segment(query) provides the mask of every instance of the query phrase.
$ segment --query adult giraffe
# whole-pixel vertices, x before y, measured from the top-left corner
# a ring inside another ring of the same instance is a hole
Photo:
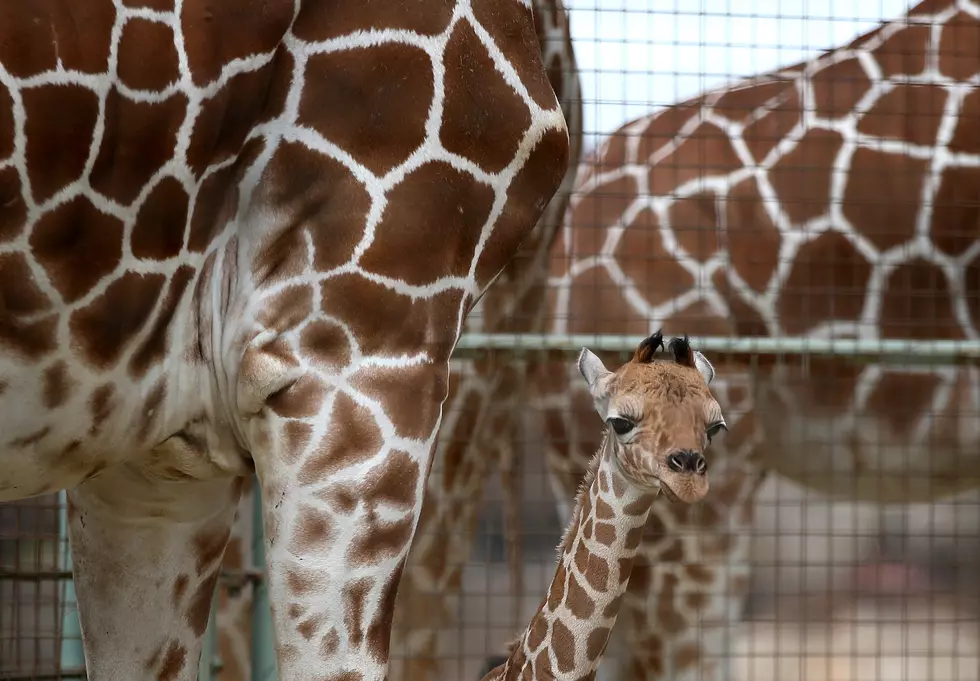
[[[518,438],[517,425],[508,419],[525,391],[514,389],[514,382],[526,378],[520,364],[507,354],[488,353],[479,360],[455,359],[451,362],[448,395],[436,445],[435,462],[427,483],[426,500],[399,589],[392,635],[393,648],[392,677],[396,680],[422,678],[437,669],[437,630],[451,626],[463,568],[466,564],[486,479],[496,465],[503,464],[512,484],[515,472],[505,466],[513,460],[512,443]],[[532,0],[535,28],[548,78],[556,94],[568,127],[571,159],[559,189],[542,214],[534,230],[522,242],[516,253],[464,322],[467,331],[505,332],[541,330],[540,321],[527,318],[527,310],[540,310],[547,256],[566,210],[577,170],[582,140],[582,103],[579,73],[573,51],[568,16],[562,0]],[[244,582],[220,591],[216,609],[221,667],[217,677],[224,681],[250,679],[253,605],[252,587]],[[251,485],[247,485],[241,496],[240,509],[222,566],[232,572],[252,564]],[[470,440],[475,424],[489,424],[496,420],[500,428],[478,427],[482,440]],[[508,554],[519,578],[519,555],[513,545]],[[521,584],[517,578],[514,590],[520,592]]]
[[[529,3],[516,0],[271,2],[105,1],[6,4],[0,27],[0,502],[68,488],[70,534],[88,678],[194,680],[215,581],[244,479],[256,472],[262,492],[279,679],[381,680],[386,677],[393,600],[418,517],[448,378],[448,360],[467,312],[517,250],[561,182],[568,156],[567,128],[542,64]]]
[[[980,12],[967,0],[925,0],[894,21],[807,62],[714,91],[623,126],[582,166],[565,224],[551,253],[543,315],[551,332],[647,334],[662,325],[665,333],[812,338],[977,339],[980,326],[980,240],[976,231],[980,185],[980,51]],[[838,498],[896,502],[933,499],[977,486],[980,472],[980,371],[975,367],[901,367],[815,358],[756,369],[719,357],[715,391],[732,428],[708,458],[713,487],[704,503],[691,507],[655,502],[642,551],[646,565],[636,568],[620,626],[626,641],[626,679],[725,678],[732,624],[737,623],[750,572],[748,554],[754,495],[768,469]],[[542,413],[549,446],[548,466],[566,510],[598,442],[582,424],[593,408],[588,394],[556,363],[534,366],[530,412]]]

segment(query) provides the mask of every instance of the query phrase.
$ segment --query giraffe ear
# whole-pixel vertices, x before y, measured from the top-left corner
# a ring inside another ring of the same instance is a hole
[[[697,351],[693,351],[694,359],[694,363],[696,367],[702,375],[707,385],[709,386],[715,375],[715,371],[711,363],[707,360],[703,354]]]
[[[578,369],[587,382],[597,412],[604,421],[608,412],[609,396],[609,378],[613,375],[598,357],[588,349],[583,347],[579,355],[577,362]]]

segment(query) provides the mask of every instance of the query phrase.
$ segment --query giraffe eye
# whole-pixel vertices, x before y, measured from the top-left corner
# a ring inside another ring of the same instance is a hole
[[[727,431],[728,429],[726,424],[722,421],[709,425],[706,432],[708,441],[710,443],[713,437],[717,435],[719,431],[723,429]]]
[[[636,426],[633,422],[627,419],[619,417],[610,417],[607,421],[618,435],[624,435],[631,431]]]

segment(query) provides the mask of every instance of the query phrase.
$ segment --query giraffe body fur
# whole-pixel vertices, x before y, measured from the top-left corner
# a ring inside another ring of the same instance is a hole
[[[216,579],[246,477],[256,472],[261,489],[279,678],[378,681],[386,676],[393,599],[416,525],[448,380],[448,359],[469,310],[517,250],[561,182],[569,156],[567,127],[541,62],[528,4],[422,0],[409,7],[380,2],[106,2],[12,4],[0,23],[0,477],[0,501],[68,488],[70,534],[88,677],[94,679],[194,680]]]

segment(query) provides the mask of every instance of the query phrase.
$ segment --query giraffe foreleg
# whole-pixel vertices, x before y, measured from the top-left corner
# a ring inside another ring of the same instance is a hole
[[[306,681],[314,678],[382,681],[388,674],[390,634],[397,590],[418,520],[448,373],[448,362],[426,362],[392,367],[395,362],[363,360],[344,370],[341,376],[311,370],[268,398],[265,407],[246,425],[262,497],[269,595],[280,681]]]
[[[111,469],[68,491],[70,537],[74,575],[88,680],[95,681],[121,681],[133,679],[166,679],[170,681],[192,681],[197,679],[202,637],[207,627],[215,586],[240,491],[241,477],[204,481],[162,479],[139,465],[126,463]]]
[[[489,471],[490,458],[483,448],[464,444],[457,449],[450,444],[449,450],[434,465],[427,492],[426,502],[397,602],[393,638],[403,661],[393,678],[399,681],[431,681],[441,678],[438,654],[438,633],[454,624],[456,608],[462,585],[462,574],[469,558],[482,501],[484,484]]]

